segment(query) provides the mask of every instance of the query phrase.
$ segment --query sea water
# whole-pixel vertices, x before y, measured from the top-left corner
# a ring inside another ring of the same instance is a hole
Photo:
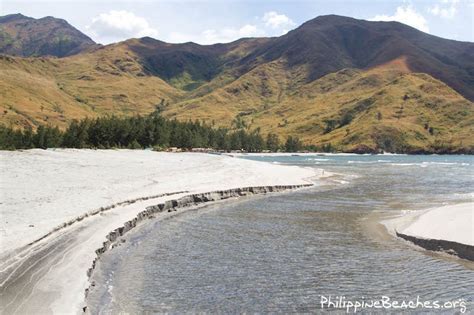
[[[97,284],[88,297],[89,311],[106,313],[170,313],[201,312],[224,313],[259,312],[296,313],[319,312],[328,308],[323,301],[370,302],[388,298],[392,301],[438,301],[442,306],[459,304],[454,308],[436,309],[436,313],[474,312],[474,264],[447,255],[432,253],[390,236],[377,224],[378,220],[405,210],[417,210],[441,205],[472,201],[474,188],[474,157],[467,156],[343,155],[297,156],[246,156],[242,157],[267,162],[321,168],[337,174],[323,181],[315,187],[295,192],[248,198],[211,205],[164,220],[153,220],[128,235],[125,243],[102,256],[92,280]],[[366,309],[361,312],[434,312],[429,308],[418,307],[414,309]],[[344,313],[346,308],[335,308],[333,304],[330,310]]]

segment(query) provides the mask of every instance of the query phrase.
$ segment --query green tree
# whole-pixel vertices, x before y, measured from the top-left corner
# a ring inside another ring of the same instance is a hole
[[[288,136],[285,145],[285,151],[288,152],[296,152],[301,150],[302,146],[302,144],[298,137],[296,137]]]
[[[46,127],[42,125],[40,125],[37,129],[35,136],[33,138],[33,142],[36,148],[40,148],[45,149],[47,148],[46,133]]]
[[[280,146],[280,141],[279,136],[273,133],[268,133],[267,136],[265,146],[266,144],[266,149],[267,149],[273,152],[277,152],[279,150]]]

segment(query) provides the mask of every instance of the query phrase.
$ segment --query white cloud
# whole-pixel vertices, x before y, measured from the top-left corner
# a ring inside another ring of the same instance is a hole
[[[227,43],[241,38],[250,37],[255,37],[279,35],[285,34],[296,25],[290,18],[283,14],[279,14],[274,11],[269,11],[259,18],[257,24],[246,24],[240,27],[230,27],[218,29],[208,29],[199,33],[189,34],[178,32],[171,32],[166,39],[168,42],[179,43],[191,41],[202,44]]]
[[[158,31],[150,26],[148,22],[145,18],[138,16],[131,12],[123,10],[118,11],[112,10],[107,13],[103,13],[92,19],[92,23],[87,28],[92,34],[92,36],[104,42],[111,42],[119,40],[122,40],[134,37],[142,37],[147,36],[154,37],[158,35]]]
[[[438,4],[436,4],[430,7],[428,7],[428,12],[435,16],[440,16],[438,17],[450,19],[454,17],[456,15],[457,11],[457,6],[459,2],[459,0],[443,0]]]
[[[198,43],[200,42],[195,40],[197,39],[192,35],[180,32],[170,32],[166,40],[167,41],[171,43],[182,43],[190,41],[193,41]]]
[[[238,31],[239,36],[244,37],[249,37],[258,35],[259,32],[256,26],[247,24],[240,28]]]
[[[378,15],[368,20],[375,21],[397,21],[408,25],[418,29],[424,32],[429,32],[429,28],[426,19],[420,14],[410,5],[404,6],[399,6],[396,11],[393,15]]]
[[[263,16],[262,19],[265,24],[265,26],[269,27],[273,29],[287,29],[291,27],[295,26],[295,24],[290,18],[283,14],[278,14],[277,12],[273,11],[268,11],[270,12],[266,12]]]
[[[178,43],[182,42],[193,41],[202,44],[226,43],[245,37],[251,37],[264,36],[265,34],[264,30],[259,30],[256,25],[247,24],[239,28],[224,28],[219,30],[211,29],[206,30],[202,32],[198,35],[193,35],[176,32],[172,32],[169,36],[168,40],[172,42]]]
[[[233,41],[245,37],[250,37],[263,36],[264,32],[260,30],[254,25],[247,24],[237,29],[231,28],[226,28],[219,30],[209,29],[211,30],[206,30],[202,33],[203,37],[203,41],[206,43],[220,43]]]

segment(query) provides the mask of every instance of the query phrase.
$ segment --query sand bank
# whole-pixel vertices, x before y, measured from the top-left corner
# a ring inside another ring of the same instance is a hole
[[[22,152],[0,152],[1,164],[0,245],[2,249],[0,264],[0,286],[3,311],[13,312],[68,313],[79,311],[83,305],[84,290],[88,287],[87,272],[96,256],[95,250],[102,247],[107,235],[131,220],[148,207],[193,194],[244,187],[291,185],[306,185],[321,175],[321,171],[310,168],[277,165],[222,156],[194,153],[160,153],[148,151],[112,150],[30,150]],[[65,221],[74,224],[64,225]]]
[[[396,236],[401,237],[418,245],[427,249],[447,252],[471,260],[474,256],[474,202],[432,208],[421,211],[413,211],[406,213],[399,217],[382,222],[390,233]]]

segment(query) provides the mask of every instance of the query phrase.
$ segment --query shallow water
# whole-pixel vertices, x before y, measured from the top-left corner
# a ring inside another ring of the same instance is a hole
[[[331,156],[251,157],[271,162],[316,167],[341,174],[330,178],[322,185],[307,190],[221,203],[180,214],[170,219],[153,221],[128,235],[127,241],[102,257],[92,279],[98,284],[87,298],[91,312],[116,313],[169,312],[173,313],[194,312],[232,313],[241,312],[321,312],[321,296],[343,297],[351,301],[379,300],[383,295],[399,301],[416,300],[418,295],[422,301],[463,301],[467,311],[474,312],[474,269],[471,263],[439,254],[431,253],[385,235],[373,219],[407,209],[420,209],[472,200],[474,183],[473,168],[474,158],[466,156]],[[434,310],[418,308],[414,312],[429,312]],[[460,311],[459,307],[445,312]]]

